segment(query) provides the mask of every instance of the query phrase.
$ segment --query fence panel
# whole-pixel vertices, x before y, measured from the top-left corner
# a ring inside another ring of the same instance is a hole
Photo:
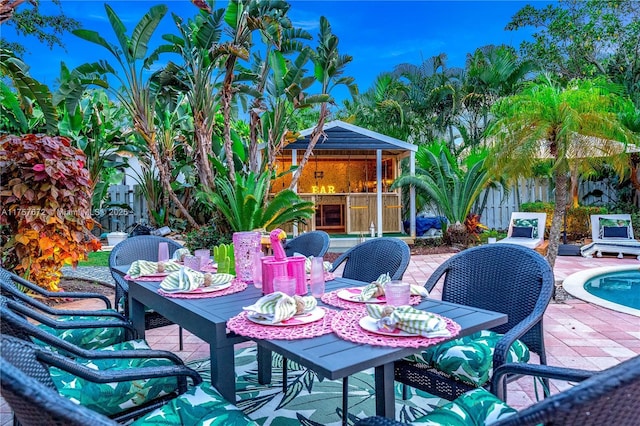
[[[112,185],[108,191],[108,200],[97,213],[96,219],[101,226],[103,232],[123,231],[135,223],[141,221],[147,221],[148,216],[146,200],[137,191],[137,185],[132,186],[124,185]]]

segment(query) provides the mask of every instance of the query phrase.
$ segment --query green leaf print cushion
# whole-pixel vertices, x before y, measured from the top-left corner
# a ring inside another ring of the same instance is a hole
[[[176,425],[187,426],[205,425],[210,426],[258,426],[255,422],[246,417],[243,412],[223,398],[210,384],[204,382],[199,385],[191,388],[185,393],[172,400],[160,408],[153,411],[136,420],[130,426],[172,426]]]
[[[412,424],[427,425],[468,426],[482,426],[494,423],[516,413],[516,410],[510,407],[503,401],[484,389],[476,389],[462,395],[455,400],[442,406],[425,416],[415,420]]]
[[[98,384],[78,377],[55,367],[50,367],[49,372],[54,384],[60,394],[76,403],[108,416],[119,413],[132,407],[141,405],[147,402],[177,390],[177,381],[175,377],[135,380],[130,381]],[[90,368],[101,371],[126,370],[133,368],[169,366],[175,365],[172,361],[167,359],[138,358],[134,359],[107,359],[90,360],[77,358],[77,362]],[[143,340],[135,340],[108,347],[102,350],[118,350],[151,349]]]
[[[420,355],[409,357],[410,362],[423,362],[457,379],[478,387],[483,386],[491,377],[493,365],[493,354],[497,343],[504,335],[491,331],[484,330],[468,336],[437,345],[427,349]],[[526,345],[517,339],[512,345],[507,355],[507,362],[529,362],[530,352]]]
[[[89,328],[67,329],[55,329],[40,323],[39,327],[47,332],[75,345],[89,350],[96,349],[111,345],[125,340],[126,330],[121,327]],[[104,316],[60,316],[57,320],[66,322],[83,321],[119,321],[117,318]]]

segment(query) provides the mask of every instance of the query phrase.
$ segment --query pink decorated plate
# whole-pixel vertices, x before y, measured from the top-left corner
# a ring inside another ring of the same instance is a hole
[[[357,287],[353,288],[349,288],[343,289],[337,292],[336,296],[341,299],[351,302],[358,303],[386,303],[386,299],[384,295],[369,299],[365,301],[360,300],[360,297],[363,287]]]
[[[307,313],[296,315],[289,319],[282,321],[278,323],[272,323],[270,320],[263,317],[255,317],[247,314],[247,319],[253,322],[261,325],[276,326],[282,327],[308,324],[317,321],[321,319],[325,316],[326,311],[320,307],[316,307],[311,311]]]
[[[199,287],[193,290],[189,291],[173,290],[175,291],[165,289],[161,289],[166,293],[179,294],[201,294],[214,292],[222,290],[229,288],[232,284],[232,279],[228,282],[220,285],[211,286],[207,287]]]
[[[407,332],[398,328],[392,330],[377,326],[377,320],[368,315],[363,317],[359,320],[359,324],[364,330],[369,331],[373,333],[390,336],[401,337],[412,337],[419,336],[419,334]]]

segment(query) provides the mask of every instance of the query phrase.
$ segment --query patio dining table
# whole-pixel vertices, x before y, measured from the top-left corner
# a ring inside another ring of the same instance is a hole
[[[226,326],[228,321],[243,311],[242,307],[251,305],[262,296],[261,290],[250,285],[242,291],[218,297],[192,299],[166,297],[158,292],[159,282],[129,280],[129,316],[140,337],[144,336],[144,312],[145,306],[154,310],[206,342],[210,345],[211,367],[211,382],[228,401],[235,401],[235,380],[231,380],[235,370],[233,345],[250,340],[231,331]],[[261,384],[269,383],[271,378],[271,350],[308,368],[330,380],[343,379],[372,367],[375,371],[376,414],[391,418],[395,416],[394,371],[393,362],[421,350],[421,348],[377,346],[345,340],[333,332],[316,337],[291,340],[265,339],[251,339],[258,341],[258,379]],[[507,322],[507,315],[500,313],[426,298],[415,307],[436,313],[455,321],[460,327],[458,338],[480,330],[494,327]],[[339,277],[326,282],[326,292],[349,287],[361,287],[367,283]],[[124,276],[129,268],[126,264],[116,268]],[[319,305],[331,309],[338,309],[318,301]]]

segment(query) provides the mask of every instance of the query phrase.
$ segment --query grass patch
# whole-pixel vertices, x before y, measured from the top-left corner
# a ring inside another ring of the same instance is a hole
[[[88,254],[88,259],[85,261],[80,261],[77,266],[109,266],[108,261],[110,252],[106,251],[99,251],[97,252],[92,252]]]

